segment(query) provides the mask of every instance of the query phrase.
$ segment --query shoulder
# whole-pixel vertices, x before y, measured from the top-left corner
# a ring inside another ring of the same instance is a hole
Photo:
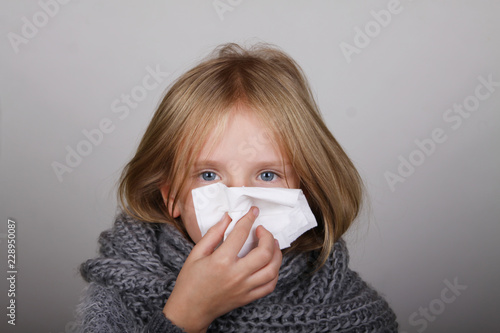
[[[125,272],[132,272],[157,270],[161,272],[162,264],[158,255],[158,242],[163,226],[159,223],[150,223],[136,220],[124,213],[120,213],[116,218],[112,228],[102,232],[99,237],[99,256],[88,260],[80,266],[80,272],[83,278],[88,282],[96,281],[99,282],[109,281],[122,278]]]
[[[361,318],[362,317],[368,322],[379,330],[385,329],[390,332],[396,332],[398,327],[395,314],[386,299],[371,285],[361,277],[359,273],[350,269],[349,264],[349,255],[345,241],[341,240],[335,244],[333,253],[331,257],[333,270],[333,289],[335,289],[340,303],[345,312],[356,314]]]
[[[92,281],[85,289],[83,293],[79,304],[76,311],[78,327],[86,332],[135,332],[137,326],[134,315],[126,308],[116,290],[102,286]]]

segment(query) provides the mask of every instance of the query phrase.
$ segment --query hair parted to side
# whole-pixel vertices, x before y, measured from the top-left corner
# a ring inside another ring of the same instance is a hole
[[[197,156],[211,133],[221,133],[233,106],[244,105],[268,126],[283,154],[286,154],[300,179],[300,184],[317,219],[318,226],[295,241],[291,249],[301,251],[320,250],[318,262],[323,265],[332,250],[335,241],[344,234],[358,214],[361,206],[363,187],[360,177],[353,164],[324,123],[305,76],[297,63],[277,47],[266,44],[257,44],[247,49],[231,43],[218,46],[209,57],[177,79],[170,88],[161,102],[146,131],[133,158],[126,166],[121,175],[118,194],[123,209],[129,214],[142,221],[172,223],[188,237],[180,218],[173,219],[159,190],[162,185],[169,184],[169,197],[173,198],[173,207],[177,203]]]

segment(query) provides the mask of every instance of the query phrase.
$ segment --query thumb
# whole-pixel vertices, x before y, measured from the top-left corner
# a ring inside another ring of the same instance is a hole
[[[190,258],[195,260],[204,257],[208,256],[213,253],[216,247],[223,241],[224,233],[228,226],[231,221],[231,219],[226,211],[223,216],[222,219],[209,229],[205,235],[200,239],[191,252]]]

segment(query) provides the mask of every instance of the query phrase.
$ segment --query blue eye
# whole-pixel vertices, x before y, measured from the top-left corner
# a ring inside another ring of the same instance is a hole
[[[217,176],[215,172],[207,171],[203,172],[202,172],[200,176],[201,176],[204,181],[213,181],[217,179]]]
[[[260,174],[260,179],[264,181],[270,181],[274,180],[274,179],[276,175],[274,172],[267,171]]]

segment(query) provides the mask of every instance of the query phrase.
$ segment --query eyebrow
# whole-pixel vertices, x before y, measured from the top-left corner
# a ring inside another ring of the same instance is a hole
[[[283,164],[283,161],[279,160],[272,160],[270,161],[263,161],[256,163],[255,167],[260,168],[271,167],[278,168],[285,167],[285,169],[289,169],[287,167],[291,166],[291,163],[286,161]],[[226,163],[222,163],[218,161],[210,160],[204,160],[202,161],[196,162],[194,165],[195,168],[213,167],[215,168],[220,167],[218,168],[225,166]]]

